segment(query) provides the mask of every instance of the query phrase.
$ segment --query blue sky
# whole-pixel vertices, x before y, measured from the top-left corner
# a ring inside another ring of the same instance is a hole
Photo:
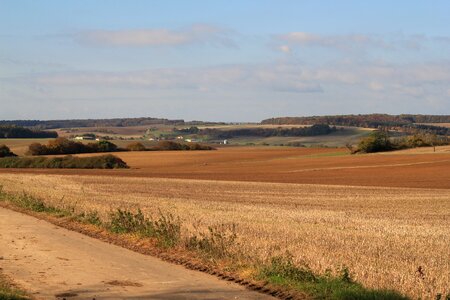
[[[386,113],[450,114],[450,27],[448,21],[450,2],[446,1],[277,1],[111,1],[80,0],[76,1],[40,1],[0,0],[0,119],[43,119],[133,117],[148,116],[204,120],[239,121],[258,121],[267,117],[381,112]]]

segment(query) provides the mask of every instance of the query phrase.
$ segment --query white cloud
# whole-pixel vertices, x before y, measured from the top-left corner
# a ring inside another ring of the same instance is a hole
[[[271,38],[273,43],[278,44],[277,48],[282,51],[284,51],[280,48],[286,46],[291,48],[295,46],[306,47],[318,47],[330,49],[348,50],[358,48],[364,49],[367,48],[380,48],[386,50],[396,50],[400,49],[419,50],[426,46],[427,44],[437,42],[446,43],[450,43],[450,38],[445,36],[436,36],[432,37],[420,34],[411,35],[395,34],[380,36],[382,35],[368,34],[324,35],[298,31],[284,34],[275,35]]]
[[[371,36],[359,34],[343,35],[321,35],[304,32],[291,32],[289,33],[275,36],[275,39],[280,41],[291,45],[310,46],[318,47],[335,48],[349,48],[359,46],[371,45],[375,45],[379,47],[386,47],[386,44],[380,39]]]
[[[205,24],[196,24],[179,30],[173,30],[162,28],[139,29],[127,30],[97,30],[81,32],[75,35],[75,40],[81,44],[99,46],[125,46],[132,47],[155,46],[179,46],[200,43],[228,46],[235,46],[230,36],[230,31],[216,26]]]
[[[450,63],[446,62],[438,63],[414,64],[359,63],[350,62],[329,64],[317,67],[300,64],[290,63],[259,64],[253,65],[228,65],[200,68],[168,68],[129,72],[74,72],[39,74],[22,80],[36,86],[42,86],[46,88],[70,86],[81,86],[95,89],[99,87],[113,88],[175,90],[189,90],[201,92],[232,90],[240,91],[263,90],[279,92],[302,93],[320,93],[329,91],[336,86],[345,87],[350,93],[354,89],[364,89],[371,93],[382,93],[416,97],[431,94],[443,97],[447,97],[450,84]]]
[[[289,53],[291,52],[291,48],[287,45],[281,45],[280,47],[279,45],[279,50],[285,53]]]

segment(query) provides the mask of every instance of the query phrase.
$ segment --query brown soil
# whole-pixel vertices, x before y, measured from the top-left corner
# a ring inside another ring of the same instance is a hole
[[[131,169],[125,170],[73,170],[1,169],[0,173],[30,173],[65,174],[173,178],[268,182],[322,184],[365,186],[411,187],[426,188],[450,188],[450,152],[448,148],[439,148],[435,154],[429,151],[410,151],[363,155],[346,155],[346,149],[275,148],[268,147],[264,148],[233,147],[221,148],[216,151],[171,151],[149,152],[125,152],[116,154],[128,163]]]

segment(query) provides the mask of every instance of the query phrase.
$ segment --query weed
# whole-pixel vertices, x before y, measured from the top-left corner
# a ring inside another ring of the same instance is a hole
[[[179,243],[181,235],[181,222],[179,218],[175,218],[171,213],[165,214],[160,211],[158,219],[153,220],[144,216],[143,212],[139,208],[136,213],[134,213],[128,210],[117,209],[117,210],[110,213],[108,228],[115,233],[136,233],[143,237],[152,237],[157,239],[159,245],[165,248],[174,246]]]
[[[271,259],[270,263],[262,268],[261,273],[264,277],[270,278],[274,281],[290,280],[295,281],[305,281],[312,282],[316,281],[316,276],[306,267],[300,267],[295,265],[291,254],[288,253],[284,256],[276,256]]]
[[[197,250],[205,254],[210,257],[219,259],[227,257],[231,257],[233,255],[232,250],[237,245],[236,238],[237,240],[236,225],[234,224],[230,225],[222,224],[218,224],[220,225],[209,226],[206,233],[202,232],[197,235],[193,235],[187,239],[186,246],[188,249]]]
[[[180,242],[181,232],[181,222],[179,218],[174,216],[169,213],[165,214],[159,211],[159,218],[153,223],[155,236],[157,238],[159,245],[166,248],[168,247],[172,247],[176,245]]]
[[[374,300],[378,299],[399,300],[406,300],[407,298],[393,291],[385,290],[373,290],[365,288],[361,285],[352,281],[349,270],[345,267],[341,270],[341,277],[334,277],[329,274],[322,276],[316,275],[306,266],[299,266],[294,263],[291,254],[287,253],[286,255],[273,257],[268,264],[262,267],[259,274],[258,279],[263,279],[275,284],[288,287],[297,290],[308,293],[316,299],[337,299],[354,300],[361,299]]]
[[[115,211],[111,212],[109,216],[109,222],[108,227],[112,232],[117,233],[138,233],[143,236],[153,236],[153,225],[152,221],[146,218],[140,209],[135,213],[128,210],[123,210],[119,208]]]
[[[66,210],[54,207],[46,204],[41,200],[30,195],[24,192],[24,193],[17,195],[11,195],[3,191],[3,187],[0,185],[0,200],[9,202],[14,204],[22,208],[28,209],[35,212],[48,213],[60,217],[68,216],[71,215],[71,212]]]
[[[75,219],[82,222],[98,226],[101,226],[103,223],[97,211],[89,211],[87,212],[83,212],[78,215]]]

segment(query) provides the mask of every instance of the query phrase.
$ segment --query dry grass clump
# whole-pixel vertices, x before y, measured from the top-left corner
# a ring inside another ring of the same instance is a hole
[[[237,241],[229,246],[239,245],[239,251],[251,254],[263,260],[288,252],[292,254],[292,262],[308,266],[317,274],[335,273],[347,267],[353,279],[371,288],[395,289],[415,298],[432,299],[439,293],[445,295],[449,292],[450,272],[450,229],[448,225],[450,214],[450,190],[440,189],[387,188],[265,183],[206,181],[171,179],[84,176],[33,175],[0,174],[0,182],[6,191],[25,191],[46,200],[53,205],[73,205],[81,211],[98,210],[100,218],[106,218],[112,209],[123,208],[135,210],[140,207],[145,215],[157,216],[160,210],[180,217],[183,223],[190,226],[189,231],[208,232],[208,227],[220,224],[236,224],[235,230]],[[193,241],[193,247],[207,247],[200,241]]]

